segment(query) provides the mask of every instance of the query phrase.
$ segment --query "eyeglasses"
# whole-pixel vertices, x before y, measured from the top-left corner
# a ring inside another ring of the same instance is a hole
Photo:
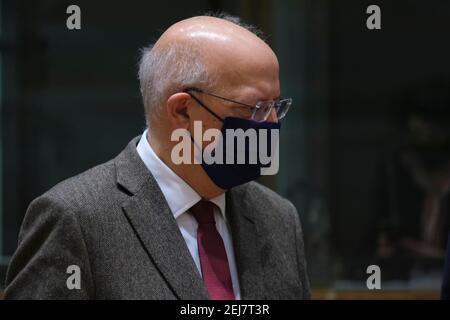
[[[287,113],[292,103],[292,98],[263,101],[256,102],[256,105],[252,105],[240,102],[227,98],[208,92],[202,90],[194,87],[190,88],[186,88],[183,92],[190,94],[193,99],[208,111],[214,116],[223,121],[224,120],[209,108],[202,103],[198,98],[190,93],[192,91],[202,93],[219,99],[250,108],[251,112],[249,119],[254,121],[261,122],[266,121],[269,116],[274,109],[278,120],[282,119]]]

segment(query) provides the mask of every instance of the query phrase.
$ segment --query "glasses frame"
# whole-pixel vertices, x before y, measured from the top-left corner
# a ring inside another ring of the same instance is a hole
[[[190,87],[183,90],[183,92],[187,93],[198,103],[214,116],[223,122],[223,119],[208,107],[200,100],[196,96],[191,94],[190,91],[192,91],[205,94],[222,100],[254,109],[254,110],[250,119],[251,120],[259,122],[263,122],[267,120],[268,117],[272,111],[274,107],[281,102],[286,102],[287,104],[286,112],[280,117],[278,117],[278,120],[281,120],[287,113],[292,103],[292,98],[281,99],[266,101],[259,101],[256,105],[252,105],[234,100],[229,98],[223,97],[213,93],[199,89],[195,87]],[[262,107],[258,104],[264,102],[273,102],[262,120],[258,120],[254,119],[254,117],[259,109]]]

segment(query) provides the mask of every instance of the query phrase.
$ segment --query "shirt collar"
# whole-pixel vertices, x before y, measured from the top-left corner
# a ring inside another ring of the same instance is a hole
[[[148,130],[145,130],[141,137],[137,147],[137,152],[147,168],[151,172],[160,188],[172,212],[176,220],[181,215],[187,211],[201,199],[200,195],[160,159],[153,150],[147,139],[147,134]],[[215,204],[220,209],[221,215],[225,218],[225,193],[209,200]]]

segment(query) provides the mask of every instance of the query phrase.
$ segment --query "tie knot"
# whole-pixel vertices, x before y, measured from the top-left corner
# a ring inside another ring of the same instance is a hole
[[[215,224],[214,213],[214,205],[213,203],[209,201],[201,200],[190,209],[190,212],[197,221],[199,225],[211,224]]]

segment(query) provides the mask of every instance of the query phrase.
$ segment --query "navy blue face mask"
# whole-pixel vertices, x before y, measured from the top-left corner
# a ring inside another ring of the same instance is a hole
[[[222,163],[206,163],[212,161],[205,161],[203,153],[201,151],[202,157],[201,166],[213,182],[222,189],[226,190],[231,188],[254,180],[261,176],[261,172],[263,168],[270,167],[272,160],[267,163],[267,158],[273,159],[276,150],[271,150],[274,146],[278,147],[278,141],[272,141],[272,131],[276,130],[280,130],[281,124],[267,121],[261,122],[233,117],[227,117],[223,119],[216,114],[193,96],[198,103],[213,115],[224,123],[221,129],[221,137],[211,155],[215,155],[214,151],[222,150]],[[242,139],[243,135],[247,134],[253,138]],[[226,131],[231,130],[236,133],[234,136]],[[237,130],[239,130],[241,138],[237,137]],[[260,152],[264,155],[265,159],[260,158]],[[235,151],[229,155],[231,150]],[[278,138],[278,134],[273,135]],[[244,163],[241,162],[244,158]]]

